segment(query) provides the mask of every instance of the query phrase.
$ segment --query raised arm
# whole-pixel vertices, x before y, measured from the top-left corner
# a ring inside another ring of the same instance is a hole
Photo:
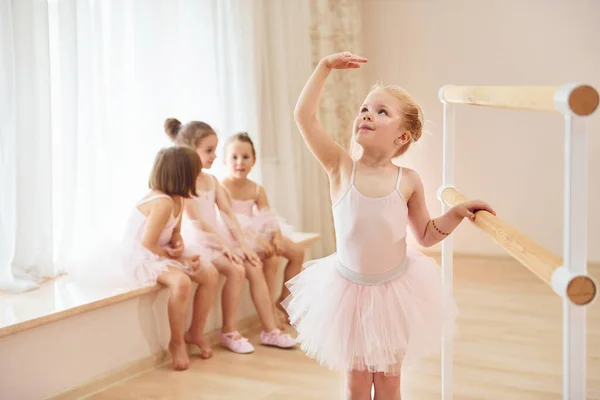
[[[359,68],[361,63],[367,62],[365,58],[356,56],[348,52],[344,52],[328,56],[322,59],[303,88],[294,111],[294,118],[305,141],[310,150],[330,176],[337,176],[343,158],[350,160],[350,155],[334,141],[318,120],[316,116],[318,108],[327,79],[332,69],[350,69]]]
[[[422,181],[416,172],[405,168],[405,173],[404,178],[410,183],[412,192],[408,200],[408,211],[409,223],[417,241],[421,246],[430,247],[445,239],[450,234],[454,231],[464,218],[474,219],[477,211],[484,210],[488,211],[495,215],[494,210],[487,204],[478,200],[466,202],[451,208],[448,212],[437,218],[431,219],[426,203]]]

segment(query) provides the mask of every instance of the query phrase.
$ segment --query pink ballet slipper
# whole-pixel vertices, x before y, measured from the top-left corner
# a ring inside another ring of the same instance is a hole
[[[235,331],[227,333],[221,333],[221,343],[227,348],[231,351],[237,353],[242,354],[246,354],[254,352],[254,348],[247,338],[243,337],[239,332]]]
[[[290,348],[296,346],[297,342],[291,335],[287,334],[281,334],[281,331],[279,329],[275,329],[270,332],[266,332],[262,331],[260,334],[260,341],[262,345],[268,346],[272,346],[282,348]]]

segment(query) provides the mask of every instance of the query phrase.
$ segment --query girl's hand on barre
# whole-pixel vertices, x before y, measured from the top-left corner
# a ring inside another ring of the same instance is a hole
[[[471,220],[475,220],[475,213],[479,211],[487,211],[495,216],[496,214],[492,207],[486,203],[482,201],[478,200],[474,200],[465,202],[453,207],[454,212],[463,218],[467,218]]]

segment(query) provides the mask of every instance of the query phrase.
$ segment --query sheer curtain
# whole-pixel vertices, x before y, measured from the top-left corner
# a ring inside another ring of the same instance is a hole
[[[171,144],[163,131],[164,118],[175,117],[184,122],[192,119],[206,121],[216,129],[222,142],[238,130],[248,130],[257,143],[259,162],[252,176],[264,185],[275,208],[298,229],[322,233],[314,255],[321,256],[335,249],[326,175],[305,146],[293,120],[293,107],[312,67],[310,3],[273,0],[155,0],[149,3],[133,0],[2,0],[0,12],[0,76],[2,87],[0,159],[0,285],[2,289],[19,291],[35,288],[37,280],[58,275],[71,260],[77,258],[103,239],[119,237],[130,209],[147,189],[147,179],[156,151]],[[212,170],[219,178],[224,173],[221,160],[216,162]]]
[[[54,276],[56,271],[53,265],[52,234],[52,175],[50,121],[50,91],[47,5],[45,1],[33,0],[1,0],[0,6],[0,187],[0,289],[8,291],[24,291],[38,287],[37,282],[46,277]]]
[[[56,179],[62,190],[56,192],[56,209],[57,261],[61,264],[86,252],[99,240],[118,237],[131,208],[147,189],[147,179],[155,155],[160,147],[171,145],[163,130],[164,120],[168,117],[178,118],[184,123],[189,120],[203,120],[214,127],[222,141],[237,130],[253,127],[253,113],[246,112],[246,105],[252,97],[251,69],[246,65],[253,55],[244,41],[253,38],[244,34],[252,20],[251,14],[245,13],[253,4],[246,2],[205,1],[185,0],[155,0],[151,4],[132,0],[104,1],[59,0],[56,12],[57,45],[60,62],[54,81],[60,82],[57,95],[60,109],[54,131],[57,144],[54,148]],[[216,162],[212,172],[219,176],[223,171],[222,163]]]
[[[253,69],[247,65],[253,57],[250,44],[253,19],[251,2],[176,0],[156,0],[151,3],[132,0],[46,0],[3,1],[0,16],[1,49],[0,76],[2,87],[0,173],[3,189],[0,194],[0,283],[3,290],[20,291],[35,288],[37,279],[54,276],[101,240],[120,236],[126,218],[137,199],[144,195],[152,162],[160,147],[172,145],[162,130],[165,117],[175,117],[184,122],[192,119],[206,121],[216,129],[222,141],[237,130],[255,130],[255,113],[245,110],[254,97]],[[222,164],[217,162],[212,172],[222,176]]]
[[[259,126],[256,135],[260,137],[258,152],[261,159],[261,175],[271,203],[278,212],[296,227],[304,231],[321,233],[321,239],[314,246],[312,254],[317,258],[335,251],[335,243],[327,176],[303,141],[293,117],[293,110],[304,85],[313,70],[312,55],[312,44],[314,33],[311,29],[311,3],[307,1],[260,0],[255,2],[255,53],[259,55],[256,61],[256,71],[257,95],[255,103],[261,106],[256,110]]]
[[[257,29],[254,52],[258,55],[256,80],[259,88],[256,102],[261,107],[256,111],[259,118],[260,153],[262,165],[262,177],[271,201],[281,214],[303,230],[321,233],[321,239],[314,247],[313,256],[320,257],[335,251],[335,240],[327,175],[304,144],[293,118],[293,110],[304,84],[321,58],[329,54],[347,50],[360,54],[361,38],[361,0],[316,0],[298,1],[256,0],[255,5],[255,18]],[[333,138],[344,148],[348,148],[353,119],[365,94],[361,71],[346,71],[342,73],[332,73],[324,92],[319,113],[319,117]]]
[[[57,260],[60,265],[85,252],[103,238],[117,239],[122,231],[126,217],[138,198],[147,191],[147,179],[156,151],[171,144],[162,129],[165,118],[173,116],[181,120],[198,119],[213,123],[217,110],[213,35],[210,3],[205,2],[160,0],[149,3],[134,1],[103,1],[59,0],[56,5],[53,31],[58,39],[54,51],[59,61],[52,80],[57,83],[54,157],[57,186],[55,207]]]

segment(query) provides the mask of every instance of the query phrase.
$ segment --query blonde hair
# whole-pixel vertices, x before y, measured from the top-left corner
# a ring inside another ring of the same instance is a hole
[[[210,125],[201,121],[190,121],[184,125],[178,120],[174,118],[167,118],[164,124],[164,128],[166,133],[175,144],[187,146],[196,149],[200,144],[203,139],[211,135],[216,135],[216,133]]]
[[[418,141],[421,137],[423,132],[424,120],[422,109],[418,104],[406,90],[398,86],[390,85],[385,86],[380,81],[371,87],[370,93],[376,90],[383,90],[397,98],[402,105],[401,113],[404,117],[404,122],[403,127],[410,135],[409,141],[394,154],[394,158],[404,154],[409,148],[411,144]],[[351,156],[356,159],[359,155],[361,147],[356,141],[354,132],[351,139],[350,148]]]

